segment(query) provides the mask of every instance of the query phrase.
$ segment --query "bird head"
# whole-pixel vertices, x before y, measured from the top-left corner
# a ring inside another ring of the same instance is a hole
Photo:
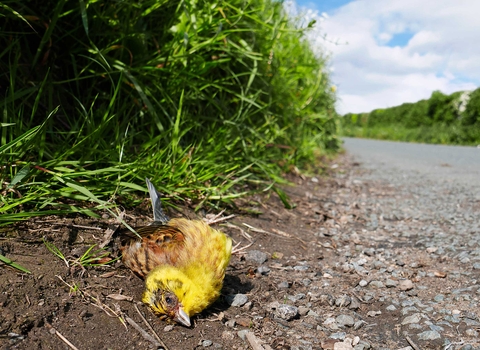
[[[146,304],[158,315],[164,315],[170,319],[190,328],[191,325],[188,305],[183,305],[188,293],[188,278],[182,272],[175,268],[166,266],[153,269],[147,276],[145,280],[145,290],[143,294],[142,301]]]

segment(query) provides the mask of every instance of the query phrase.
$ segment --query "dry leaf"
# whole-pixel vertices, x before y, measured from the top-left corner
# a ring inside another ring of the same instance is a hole
[[[112,272],[108,272],[103,274],[98,277],[102,278],[108,278],[114,276],[116,273],[116,271],[110,271]]]

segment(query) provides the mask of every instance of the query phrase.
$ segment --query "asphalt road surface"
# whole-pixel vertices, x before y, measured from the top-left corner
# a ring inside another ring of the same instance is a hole
[[[377,140],[350,138],[344,138],[344,147],[348,153],[354,156],[356,160],[361,162],[363,167],[368,168],[382,169],[387,167],[391,168],[395,168],[399,171],[407,170],[417,172],[419,176],[426,176],[433,180],[437,179],[471,185],[473,191],[480,192],[480,148],[464,146],[454,146],[423,144]]]

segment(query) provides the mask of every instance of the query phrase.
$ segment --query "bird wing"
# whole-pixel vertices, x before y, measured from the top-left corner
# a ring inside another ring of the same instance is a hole
[[[150,197],[152,204],[153,214],[154,220],[155,222],[159,222],[163,224],[166,224],[169,220],[168,216],[165,214],[162,208],[161,203],[160,195],[152,183],[148,178],[146,178],[146,182]]]
[[[140,227],[136,229],[141,238],[139,238],[131,233],[124,233],[123,237],[127,238],[126,242],[121,247],[123,263],[138,275],[143,278],[155,267],[161,265],[176,265],[184,248],[185,236],[180,230],[174,227],[154,222],[154,223],[148,226]]]

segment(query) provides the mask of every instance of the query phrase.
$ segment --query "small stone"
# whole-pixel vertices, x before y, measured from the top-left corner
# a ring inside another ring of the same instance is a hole
[[[235,327],[236,323],[236,322],[233,318],[232,320],[228,320],[225,324],[226,326],[231,328]]]
[[[329,317],[322,323],[323,325],[324,326],[331,330],[338,330],[339,328],[336,322],[335,318],[331,317]]]
[[[210,340],[203,340],[202,342],[202,346],[205,347],[209,347],[214,343]]]
[[[364,287],[368,285],[368,281],[362,279],[359,283],[359,286]]]
[[[293,269],[297,271],[306,271],[310,268],[309,267],[308,265],[297,265],[299,266],[294,266]]]
[[[386,308],[387,311],[394,311],[398,309],[395,307],[396,306],[392,304],[387,307]]]
[[[374,280],[369,283],[369,287],[370,286],[377,288],[383,288],[386,286],[382,283],[384,282]]]
[[[465,332],[466,335],[470,337],[477,338],[478,338],[479,333],[476,330],[472,329],[467,329]]]
[[[430,331],[426,331],[418,334],[418,339],[421,340],[433,340],[441,338],[441,335],[437,332],[432,330]]]
[[[289,283],[285,281],[281,282],[276,286],[280,289],[286,289],[290,287]]]
[[[253,305],[254,304],[250,301],[249,301],[243,305],[242,308],[243,309],[248,311],[252,309]]]
[[[364,302],[368,302],[372,301],[375,297],[375,295],[370,293],[365,293],[364,297],[363,298]]]
[[[337,332],[330,335],[331,340],[332,339],[344,340],[346,337],[346,333],[344,332]]]
[[[354,320],[352,316],[342,314],[342,315],[337,316],[335,320],[336,320],[337,324],[342,327],[346,326],[347,327],[352,327],[354,324]]]
[[[232,295],[227,295],[225,298],[226,302],[230,305],[235,307],[239,307],[247,303],[248,302],[248,298],[246,295],[242,294],[236,294]]]
[[[433,300],[437,302],[441,302],[444,301],[445,296],[442,294],[437,294],[434,298]]]
[[[367,260],[364,258],[360,259],[356,262],[359,266],[363,266],[366,262],[367,264]]]
[[[276,309],[274,313],[276,316],[287,321],[289,321],[297,317],[299,312],[297,307],[286,304],[280,304]]]
[[[354,350],[354,349],[349,341],[345,341],[343,342],[338,342],[334,344],[334,350]]]
[[[306,278],[302,280],[302,284],[305,286],[309,286],[312,282],[310,279]]]
[[[356,346],[355,344],[354,349],[357,350],[366,350],[371,349],[371,346],[367,341],[361,340],[360,341]]]
[[[318,317],[319,315],[319,314],[312,310],[310,310],[307,315],[313,317]]]
[[[399,282],[398,288],[403,291],[405,291],[413,289],[413,283],[412,281],[407,279],[408,280],[403,280]]]
[[[376,311],[372,310],[372,311],[367,312],[367,316],[370,317],[374,317],[381,314],[381,311]]]
[[[302,316],[304,316],[308,314],[310,310],[310,308],[302,306],[301,305],[298,309],[299,314]]]
[[[164,327],[163,331],[165,332],[169,332],[173,330],[174,329],[174,325],[168,325]]]
[[[267,261],[267,254],[263,252],[256,250],[250,250],[252,251],[248,251],[245,255],[245,260],[247,261],[254,262],[260,265]]]
[[[475,349],[474,349],[472,345],[468,344],[466,344],[464,345],[457,350],[477,350]]]
[[[418,294],[418,292],[416,290],[412,289],[413,290],[408,290],[406,293],[407,295],[413,297],[413,296],[417,296]]]
[[[234,339],[234,334],[232,332],[228,331],[223,331],[222,334],[222,339],[226,340],[230,340],[229,341]]]
[[[416,313],[406,317],[402,322],[402,325],[410,324],[415,323],[419,323],[421,319],[421,315],[420,313]]]
[[[351,302],[351,298],[349,296],[343,295],[335,300],[335,305],[338,307],[344,307],[348,306]]]
[[[353,346],[357,345],[360,341],[360,337],[359,336],[355,336],[353,339],[352,344]]]
[[[387,279],[385,282],[385,286],[388,288],[392,288],[397,286],[398,284],[398,282],[394,280],[390,279]]]
[[[348,305],[348,309],[355,310],[359,309],[361,305],[360,304],[360,303],[357,298],[353,297],[355,298],[351,298],[351,301],[349,307]]]
[[[480,270],[480,263],[474,263],[473,265],[473,269]]]
[[[405,315],[411,312],[418,312],[419,310],[418,308],[414,306],[409,306],[411,307],[406,307],[402,309],[402,315]]]
[[[246,339],[246,334],[250,331],[248,330],[241,330],[237,332],[237,334],[241,339],[245,341]]]
[[[257,268],[257,272],[261,274],[262,275],[268,275],[271,271],[272,270],[268,267],[264,265],[262,265]]]

